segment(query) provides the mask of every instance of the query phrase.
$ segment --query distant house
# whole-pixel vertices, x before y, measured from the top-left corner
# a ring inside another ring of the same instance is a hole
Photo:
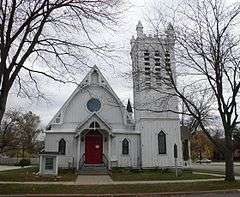
[[[162,68],[167,60],[168,66],[174,57],[173,52],[174,43],[173,36],[174,32],[172,26],[169,26],[166,32],[168,36],[162,37],[164,45],[160,44],[158,36],[146,36],[143,32],[143,27],[140,21],[136,27],[137,33],[137,37],[131,39],[131,52],[133,76],[133,109],[130,101],[128,101],[126,108],[111,87],[97,66],[93,67],[68,99],[49,123],[45,139],[45,150],[41,153],[40,166],[40,174],[57,174],[58,167],[66,168],[73,167],[79,170],[87,165],[104,165],[109,169],[113,167],[152,168],[169,168],[174,167],[175,163],[174,152],[174,144],[177,149],[177,157],[178,166],[183,166],[182,153],[182,145],[180,131],[180,126],[178,114],[171,112],[157,113],[158,110],[164,110],[169,109],[174,110],[178,110],[178,100],[175,98],[168,98],[160,91],[155,90],[173,91],[166,88],[165,84],[161,84],[161,77],[166,77],[166,74]]]
[[[215,147],[208,138],[205,134],[205,133],[200,130],[198,131],[196,131],[191,134],[191,149],[192,157],[197,160],[207,159],[211,159],[212,160],[215,153]]]

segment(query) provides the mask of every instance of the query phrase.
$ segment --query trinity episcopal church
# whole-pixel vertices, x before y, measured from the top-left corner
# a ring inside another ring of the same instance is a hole
[[[178,102],[176,98],[167,98],[160,92],[169,91],[174,91],[166,88],[166,85],[161,83],[161,77],[166,77],[165,71],[161,67],[168,62],[174,67],[174,56],[173,52],[174,42],[174,30],[170,24],[166,30],[166,36],[162,37],[152,36],[146,36],[143,32],[143,27],[140,21],[136,27],[137,33],[136,38],[132,37],[131,42],[131,51],[133,78],[133,94],[134,96],[133,109],[129,100],[125,107],[96,65],[92,68],[80,84],[56,114],[47,126],[45,141],[45,150],[40,153],[40,174],[58,174],[58,168],[66,168],[73,167],[78,170],[88,166],[103,166],[107,169],[114,167],[149,168],[171,168],[175,166],[174,145],[177,152],[177,165],[183,167],[181,134],[180,133],[180,123],[178,115],[165,109],[178,110]],[[160,110],[167,111],[162,113],[155,113]]]

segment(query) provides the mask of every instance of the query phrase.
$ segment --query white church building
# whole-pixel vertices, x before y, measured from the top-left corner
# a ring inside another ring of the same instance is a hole
[[[45,139],[45,148],[40,155],[40,174],[58,174],[58,168],[66,168],[73,167],[79,171],[85,166],[98,165],[105,166],[108,170],[113,167],[146,168],[171,168],[175,167],[174,146],[177,147],[177,166],[183,167],[181,134],[180,133],[180,122],[178,114],[171,112],[167,109],[178,110],[178,99],[167,97],[161,93],[167,90],[166,85],[161,83],[161,77],[165,77],[164,69],[161,67],[170,61],[174,71],[174,55],[173,51],[174,43],[174,31],[170,24],[165,32],[166,36],[158,37],[144,34],[141,22],[136,26],[137,36],[131,38],[131,50],[133,85],[133,106],[129,100],[126,107],[124,105],[113,90],[108,82],[97,66],[92,67],[80,84],[56,114],[50,122],[47,127]],[[166,112],[158,112],[162,110]]]

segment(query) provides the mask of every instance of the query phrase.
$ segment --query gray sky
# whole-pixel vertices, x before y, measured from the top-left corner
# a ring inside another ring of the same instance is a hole
[[[123,62],[116,62],[114,68],[104,65],[100,65],[96,63],[114,90],[122,101],[126,103],[127,99],[132,97],[132,86],[131,79],[126,80],[121,73],[131,71],[130,46],[130,40],[132,36],[136,34],[135,28],[139,19],[146,25],[144,20],[146,13],[146,8],[150,5],[150,1],[144,0],[130,0],[131,7],[125,14],[126,17],[124,18],[116,31],[111,33],[110,34],[107,39],[116,46],[118,54],[123,57]],[[48,102],[41,100],[29,100],[25,98],[21,98],[16,96],[14,89],[10,94],[8,99],[7,108],[13,108],[20,109],[24,111],[28,111],[30,110],[39,115],[44,126],[48,123],[53,116],[64,103],[74,90],[76,87],[76,85],[69,84],[65,84],[57,83],[48,79],[43,78],[42,83],[43,90],[46,95],[49,99]],[[86,72],[78,75],[79,83],[87,73],[90,70],[86,70]]]
[[[132,35],[136,35],[136,25],[140,19],[143,24],[145,32],[149,32],[147,27],[146,16],[150,16],[153,12],[149,12],[150,8],[154,5],[157,9],[162,9],[164,5],[172,7],[172,5],[176,5],[180,3],[180,0],[129,0],[132,6],[125,14],[125,17],[118,26],[115,32],[110,32],[108,33],[104,32],[102,36],[106,39],[112,44],[116,46],[116,53],[122,57],[120,62],[114,62],[114,67],[107,66],[103,63],[95,63],[99,68],[121,100],[126,104],[128,98],[132,98],[132,86],[131,79],[126,80],[122,75],[125,72],[131,72],[130,45],[130,40]],[[41,87],[44,92],[49,99],[48,102],[41,100],[30,100],[22,98],[17,97],[13,90],[8,99],[7,108],[14,108],[21,109],[25,111],[31,110],[32,111],[40,116],[43,125],[46,125],[54,115],[64,103],[74,90],[77,85],[57,83],[48,79],[44,78],[43,79]],[[78,83],[80,83],[89,70],[88,68],[84,73],[76,74],[78,79],[79,79]],[[228,0],[227,3],[231,3],[236,0]]]

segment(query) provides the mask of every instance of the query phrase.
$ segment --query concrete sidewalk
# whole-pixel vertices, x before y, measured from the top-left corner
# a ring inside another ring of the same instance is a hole
[[[213,162],[209,164],[198,164],[194,163],[191,165],[191,169],[194,171],[195,170],[205,171],[215,173],[220,172],[224,174],[225,172],[225,164],[222,162]],[[240,164],[239,162],[235,163],[237,162],[234,163],[234,167],[235,175],[236,175],[240,176]]]
[[[23,167],[19,166],[14,166],[0,165],[0,171],[6,171],[18,169],[27,168],[34,167],[32,166],[27,166]]]
[[[109,175],[78,175],[77,180],[76,178],[76,183],[79,185],[98,185],[103,183],[106,184],[110,183],[109,184],[113,183],[113,181]]]
[[[4,181],[0,181],[0,184],[23,184],[48,185],[127,185],[146,184],[152,184],[171,183],[184,183],[201,182],[218,181],[222,181],[225,179],[223,178],[217,178],[215,179],[205,179],[187,180],[177,180],[151,181],[109,181],[101,182],[98,178],[98,181],[97,182],[92,180],[93,181],[89,181],[83,182],[84,181],[78,182],[48,182],[44,181],[40,182],[22,182]],[[87,181],[87,176],[86,179]]]
[[[18,166],[10,166],[4,165],[0,165],[0,171],[6,171],[10,170],[19,169],[22,167]]]

